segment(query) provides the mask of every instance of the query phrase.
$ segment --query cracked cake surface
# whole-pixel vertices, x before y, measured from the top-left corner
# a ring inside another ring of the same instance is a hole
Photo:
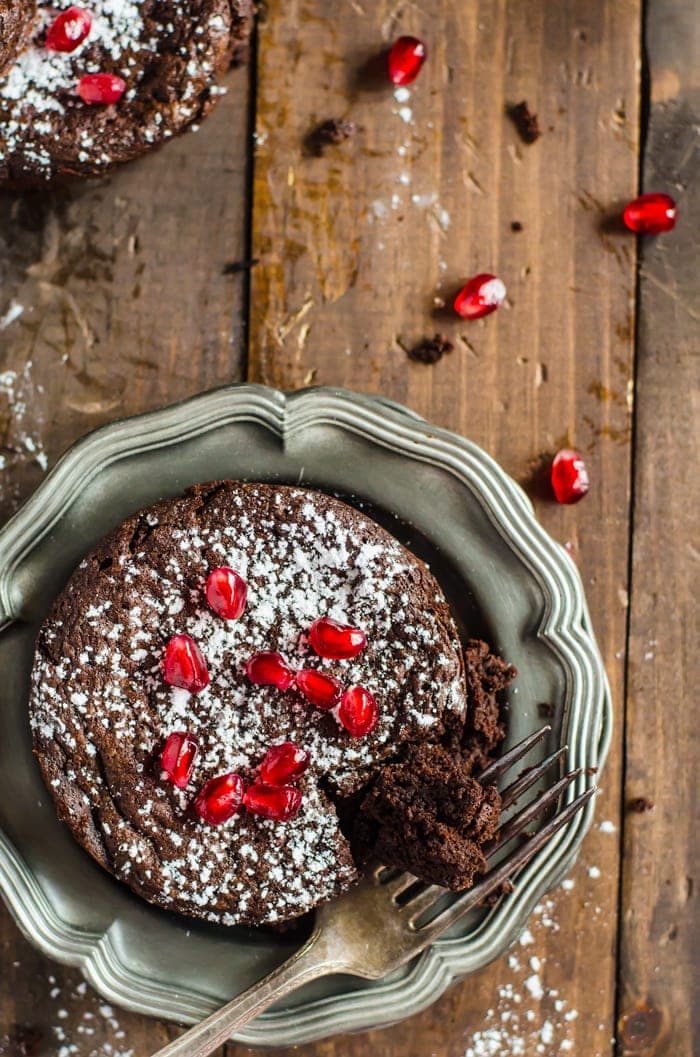
[[[88,37],[72,52],[53,51],[45,46],[46,33],[57,15],[71,6],[70,0],[39,1],[29,34],[18,47],[16,40],[5,65],[0,50],[0,184],[16,187],[44,186],[64,176],[99,176],[118,164],[135,158],[196,123],[208,113],[221,89],[217,81],[230,63],[233,53],[247,40],[252,16],[252,0],[92,0],[84,6],[93,19]],[[84,74],[114,74],[127,82],[124,96],[111,105],[87,105],[78,95],[77,86]],[[19,34],[19,21],[9,4],[8,24]],[[4,10],[0,2],[0,28]]]
[[[38,637],[30,706],[35,752],[61,818],[91,855],[133,890],[158,905],[223,924],[271,924],[296,917],[347,888],[357,877],[357,868],[335,807],[355,800],[384,766],[421,742],[438,742],[465,728],[467,692],[461,646],[447,602],[428,568],[374,521],[331,497],[299,488],[223,482],[193,487],[185,496],[164,501],[128,519],[82,562],[57,600]],[[283,824],[242,812],[221,826],[208,826],[192,812],[192,795],[209,778],[234,770],[249,782],[271,743],[291,740],[311,752],[311,765],[299,781],[303,805],[296,818]],[[352,738],[331,713],[313,709],[295,692],[251,684],[244,671],[248,658],[259,650],[279,650],[295,669],[308,664],[342,680],[344,685],[361,684],[376,695],[379,723],[365,738]],[[165,684],[160,666],[164,648],[173,634],[192,635],[206,658],[212,682],[197,695]],[[311,651],[306,631],[321,614],[364,628],[368,646],[352,660],[324,660]],[[204,586],[209,570],[227,564],[248,582],[248,604],[239,621],[223,621],[206,605]],[[182,729],[196,735],[200,748],[188,789],[162,781],[158,756],[168,735]]]

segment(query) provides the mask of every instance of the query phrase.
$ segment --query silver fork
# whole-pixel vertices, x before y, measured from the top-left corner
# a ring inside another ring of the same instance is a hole
[[[421,884],[414,876],[377,865],[356,888],[318,910],[312,935],[296,954],[228,1004],[153,1055],[157,1057],[207,1057],[238,1030],[273,1003],[300,986],[324,975],[344,973],[371,980],[382,978],[420,953],[470,910],[505,883],[539,851],[556,831],[566,824],[592,796],[596,789],[588,789],[551,817],[547,823],[524,843],[515,846],[503,860],[491,866],[478,883],[441,910],[438,902],[448,894],[443,887]],[[562,793],[582,772],[576,769],[564,775],[503,825],[496,838],[483,849],[489,865],[507,843],[524,832],[533,820],[557,801]],[[546,725],[488,766],[478,779],[484,784],[495,784],[552,729]],[[551,754],[537,766],[525,770],[501,793],[505,810],[543,777],[547,770],[567,752],[565,746]]]

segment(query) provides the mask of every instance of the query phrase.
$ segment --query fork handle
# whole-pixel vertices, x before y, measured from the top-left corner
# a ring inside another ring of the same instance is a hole
[[[246,1024],[275,1001],[307,982],[343,968],[324,949],[325,945],[319,942],[320,936],[315,932],[296,954],[236,998],[154,1054],[153,1057],[207,1057],[215,1051],[217,1047],[230,1040],[234,1032]]]

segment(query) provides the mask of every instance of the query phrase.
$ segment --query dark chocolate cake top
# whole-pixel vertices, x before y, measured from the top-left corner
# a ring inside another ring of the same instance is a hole
[[[21,45],[31,30],[36,14],[34,0],[0,0],[0,76],[10,61],[14,59]]]
[[[39,634],[30,709],[36,754],[61,815],[90,854],[138,893],[162,906],[226,924],[276,922],[296,916],[345,889],[357,877],[354,862],[336,816],[335,802],[353,795],[407,746],[443,736],[446,721],[464,723],[466,697],[461,649],[448,605],[429,569],[375,522],[335,499],[302,489],[227,482],[194,488],[184,497],[167,500],[128,519],[79,565]],[[241,812],[222,826],[208,826],[192,812],[192,797],[206,780],[234,770],[249,782],[270,745],[290,740],[311,752],[312,765],[300,781],[303,805],[296,819],[282,824]],[[279,650],[294,668],[310,666],[372,691],[379,705],[379,723],[366,737],[353,738],[332,714],[312,707],[296,692],[252,684],[245,675],[246,660],[260,650]],[[165,684],[160,666],[166,642],[179,632],[191,635],[202,649],[212,680],[196,695]],[[316,656],[306,634],[313,621],[323,615],[363,628],[368,646],[353,660],[333,661]],[[220,566],[234,567],[248,583],[248,605],[239,620],[224,621],[207,606],[203,588],[209,571]],[[189,787],[184,791],[161,779],[158,756],[168,735],[184,729],[198,737],[200,748]]]
[[[93,19],[88,37],[72,52],[50,50],[46,45],[46,33],[58,15],[71,6],[70,0],[55,0],[51,3],[38,2],[31,38],[0,75],[0,181],[19,186],[41,185],[63,175],[96,176],[118,163],[132,159],[192,125],[207,113],[220,89],[216,81],[230,61],[234,48],[246,38],[252,9],[251,0],[93,0],[83,5]],[[126,91],[118,102],[108,105],[89,105],[78,96],[78,85],[83,75],[114,74],[126,81]]]

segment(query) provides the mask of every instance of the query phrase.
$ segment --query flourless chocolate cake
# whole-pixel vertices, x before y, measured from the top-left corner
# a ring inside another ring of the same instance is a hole
[[[0,76],[10,61],[14,59],[21,45],[28,36],[33,25],[36,13],[35,0],[0,0]]]
[[[499,696],[514,672],[478,641],[462,647],[446,599],[428,567],[374,521],[338,500],[314,491],[273,485],[222,482],[193,487],[183,497],[168,499],[127,519],[83,561],[54,605],[38,636],[30,706],[35,752],[60,816],[91,856],[136,892],[156,905],[221,924],[274,924],[292,919],[350,887],[370,857],[457,889],[467,887],[485,866],[480,846],[494,834],[499,820],[499,794],[474,780],[503,737]]]
[[[0,1],[0,25],[6,20],[10,30],[5,63],[0,49],[0,185],[20,188],[44,186],[66,177],[95,177],[157,146],[200,121],[208,113],[221,89],[218,82],[235,52],[247,40],[252,14],[252,0],[86,0],[78,6],[63,0],[33,4],[23,0],[21,5]],[[23,35],[29,12],[33,15],[30,36]],[[22,17],[16,11],[20,6],[27,11]]]

